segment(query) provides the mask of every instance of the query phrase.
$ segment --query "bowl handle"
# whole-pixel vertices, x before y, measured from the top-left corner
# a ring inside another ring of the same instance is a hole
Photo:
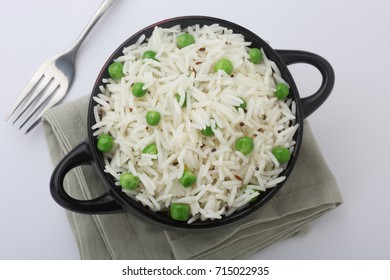
[[[66,175],[70,170],[78,166],[85,165],[92,165],[91,153],[88,145],[86,142],[82,142],[69,152],[59,163],[53,171],[50,182],[50,191],[53,198],[58,204],[67,209],[76,212],[88,214],[103,214],[123,212],[122,208],[108,192],[96,198],[89,200],[80,200],[70,197],[66,192],[64,188],[63,182]]]
[[[307,117],[320,107],[324,101],[328,98],[333,88],[335,80],[335,77],[333,69],[329,62],[320,56],[316,54],[310,52],[294,50],[275,50],[287,66],[296,63],[305,63],[309,64],[313,66],[319,70],[322,76],[322,82],[320,87],[315,93],[310,96],[301,99],[303,110],[303,114],[305,118]]]

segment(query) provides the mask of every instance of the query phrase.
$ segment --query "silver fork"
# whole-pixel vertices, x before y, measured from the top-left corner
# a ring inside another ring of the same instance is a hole
[[[25,132],[27,135],[40,121],[43,113],[60,102],[64,98],[72,84],[75,72],[75,58],[80,46],[85,38],[100,18],[115,0],[104,0],[92,18],[79,36],[74,44],[67,50],[63,53],[48,60],[38,69],[26,86],[14,105],[5,118],[6,122],[14,114],[19,113],[12,123],[15,124],[24,114],[29,113],[18,129],[22,129],[35,114],[36,116],[32,123]],[[22,104],[24,105],[22,109]]]

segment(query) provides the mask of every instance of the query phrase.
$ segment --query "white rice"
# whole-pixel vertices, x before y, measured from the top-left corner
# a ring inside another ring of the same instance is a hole
[[[94,97],[96,104],[93,112],[97,123],[92,127],[95,136],[105,133],[113,136],[115,145],[112,152],[104,155],[106,164],[105,172],[111,174],[118,182],[121,172],[131,172],[140,178],[141,183],[136,190],[122,190],[128,195],[154,211],[166,211],[172,202],[188,203],[192,214],[188,224],[197,220],[220,219],[243,207],[268,188],[274,187],[286,178],[280,175],[287,164],[280,165],[271,152],[275,146],[283,146],[293,150],[295,144],[293,137],[298,127],[295,122],[296,104],[291,98],[280,102],[274,95],[276,85],[281,82],[285,83],[275,63],[269,60],[263,51],[263,62],[257,65],[249,62],[248,49],[251,43],[245,41],[243,36],[219,25],[193,26],[181,31],[180,25],[167,29],[156,27],[148,40],[143,34],[134,45],[124,48],[123,55],[115,60],[124,63],[124,76],[120,81],[104,80],[105,86],[100,87],[101,93]],[[247,156],[235,150],[235,143],[242,135],[254,139],[254,150]],[[223,57],[233,61],[234,71],[231,77],[221,70],[214,74],[214,63]],[[196,184],[186,189],[177,182],[187,167],[197,175]],[[195,43],[178,50],[175,37],[184,32],[190,32],[195,38]],[[145,113],[153,109],[161,113],[161,122],[156,126],[148,126],[145,120]],[[143,98],[135,98],[131,93],[131,84],[143,81],[148,92]],[[142,155],[142,149],[152,143],[157,143],[158,155]],[[142,53],[147,50],[155,50],[157,61],[149,59],[141,60]],[[214,137],[204,137],[199,130],[210,126],[215,133]],[[247,101],[247,110],[234,108],[242,102],[239,96]],[[186,95],[187,107],[181,107]],[[175,96],[177,92],[181,96],[178,103]]]

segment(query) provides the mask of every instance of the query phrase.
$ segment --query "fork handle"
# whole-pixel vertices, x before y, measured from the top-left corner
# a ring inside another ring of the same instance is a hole
[[[74,58],[75,57],[79,48],[86,37],[95,25],[100,18],[107,10],[113,3],[116,0],[104,0],[94,15],[88,23],[87,25],[76,40],[72,47],[68,50],[68,52],[73,54]]]

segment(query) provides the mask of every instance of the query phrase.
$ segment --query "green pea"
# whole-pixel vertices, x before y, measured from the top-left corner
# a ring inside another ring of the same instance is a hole
[[[137,83],[134,83],[132,88],[132,92],[135,97],[143,97],[147,92],[147,91],[143,89],[144,83],[140,82],[135,82]]]
[[[189,219],[190,215],[190,209],[189,205],[181,203],[172,203],[170,207],[170,215],[172,219],[179,221],[186,221]]]
[[[113,62],[108,68],[108,72],[110,77],[115,80],[119,80],[120,79],[124,76],[123,71],[123,64],[119,62]]]
[[[222,70],[226,72],[229,76],[230,75],[233,73],[233,65],[231,61],[225,58],[226,59],[222,59],[218,61],[217,61],[214,67],[214,71],[217,72],[219,71],[217,70]]]
[[[152,143],[148,145],[142,150],[142,154],[152,154],[156,155],[158,152],[157,147],[155,143]]]
[[[194,173],[191,171],[187,169],[185,169],[181,178],[178,180],[181,185],[186,188],[190,187],[191,186],[195,183],[197,179]]]
[[[259,195],[259,193],[257,196],[253,197],[250,201],[250,202],[254,202],[258,199]],[[254,190],[255,192],[260,193],[260,191],[258,190]]]
[[[133,190],[137,188],[140,182],[140,179],[136,176],[129,172],[126,172],[121,174],[119,182],[121,187],[126,189]]]
[[[254,64],[258,64],[262,61],[263,57],[263,55],[260,49],[256,48],[251,48],[249,51],[249,60]]]
[[[195,39],[191,34],[185,33],[180,35],[179,35],[176,40],[177,45],[179,49],[180,49],[195,43]]]
[[[288,96],[289,92],[289,88],[286,84],[282,83],[281,83],[277,85],[276,90],[274,93],[274,94],[279,100],[283,100]]]
[[[236,143],[236,149],[242,153],[242,154],[247,155],[252,152],[252,151],[254,148],[254,143],[252,139],[248,137],[242,137],[238,139]]]
[[[243,101],[239,106],[235,106],[236,109],[241,108],[244,110],[247,108],[247,103],[244,98],[238,97]]]
[[[283,163],[288,162],[291,156],[290,150],[285,147],[279,146],[272,148],[272,153],[278,161],[278,162]]]
[[[142,56],[142,59],[151,59],[156,60],[155,55],[156,57],[156,52],[155,52],[151,50],[147,50],[149,51],[145,51]]]
[[[97,149],[102,152],[105,153],[111,152],[112,149],[114,144],[113,137],[109,135],[103,134],[99,136],[97,143]]]
[[[161,114],[159,112],[155,111],[148,111],[146,115],[146,121],[149,125],[154,126],[155,126],[160,122],[161,118]]]
[[[187,105],[187,95],[185,94],[184,102],[183,103],[182,107],[186,107]],[[180,102],[181,96],[179,94],[175,94],[175,97],[178,103]]]
[[[209,136],[207,137],[212,136],[214,135],[214,133],[211,128],[211,126],[206,126],[206,128],[202,130],[201,129],[201,133],[205,136]]]

